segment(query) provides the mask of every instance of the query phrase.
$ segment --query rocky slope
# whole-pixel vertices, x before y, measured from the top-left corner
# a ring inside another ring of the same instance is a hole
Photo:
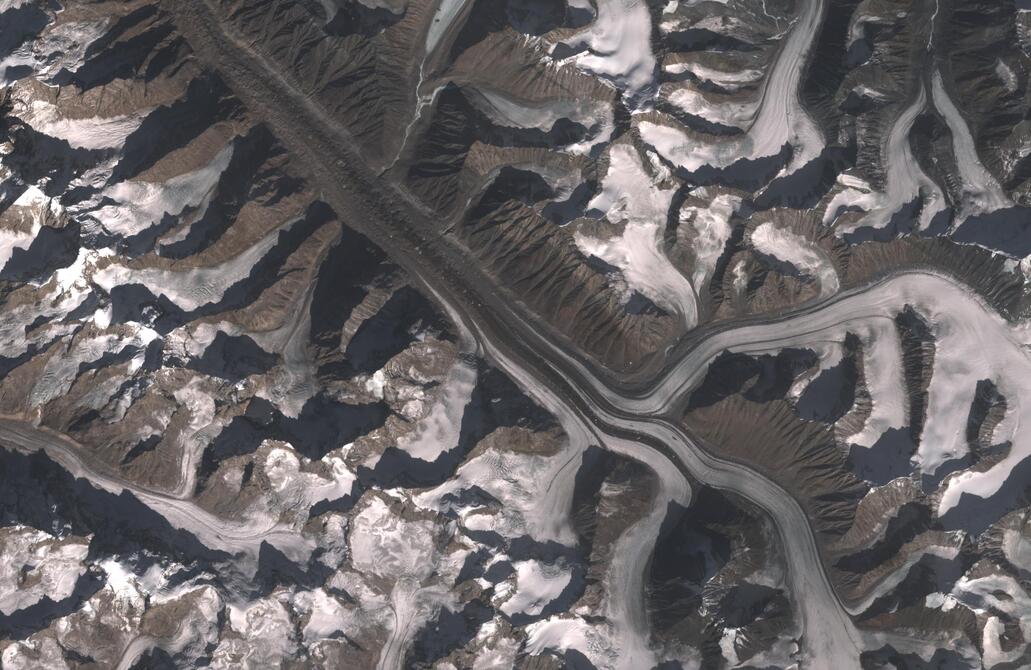
[[[1022,407],[1028,381],[1028,222],[1031,218],[1031,8],[1020,2],[486,0],[0,0],[0,658],[3,668],[153,667],[610,668],[828,667],[844,661],[813,656],[814,642],[792,554],[811,541],[863,668],[1024,667],[1031,663],[1031,533],[1027,524],[1030,442]],[[811,532],[801,539],[742,490],[718,490],[638,432],[607,430],[589,408],[594,395],[635,420],[671,426],[710,455],[762,475],[806,515]]]

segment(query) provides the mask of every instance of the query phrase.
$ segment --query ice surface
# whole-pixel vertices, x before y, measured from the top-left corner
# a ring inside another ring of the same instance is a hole
[[[624,225],[621,237],[604,240],[588,236],[578,231],[573,238],[583,254],[593,255],[620,269],[629,286],[639,291],[658,305],[675,313],[688,329],[697,324],[697,308],[694,287],[670,262],[661,248],[666,221],[674,191],[656,184],[644,169],[637,151],[631,145],[617,144],[610,149],[608,170],[602,184],[602,190],[587,206],[604,214],[610,222]]]
[[[1031,598],[1018,581],[1008,575],[995,574],[975,578],[961,577],[954,586],[952,596],[975,612],[984,615],[991,613],[985,620],[982,637],[984,667],[988,668],[1000,663],[1016,661],[1021,657],[1031,633]],[[1016,622],[1025,643],[1014,645],[1004,643],[1004,639],[1013,637],[1005,632],[1005,627],[996,613],[1002,613],[1008,619]],[[1002,650],[1003,644],[1012,648],[1007,652]]]
[[[763,71],[755,69],[727,70],[717,69],[703,64],[697,61],[680,62],[665,65],[664,70],[672,74],[678,74],[689,72],[702,81],[712,83],[729,92],[734,92],[745,86],[753,84],[762,79]]]
[[[149,182],[129,181],[116,184],[105,190],[101,197],[112,202],[90,213],[108,232],[126,236],[134,235],[161,222],[165,215],[179,215],[190,207],[196,207],[209,198],[223,171],[228,167],[233,151],[232,145],[226,145],[208,165],[188,173],[176,176],[164,182]]]
[[[349,538],[353,564],[357,569],[394,580],[405,578],[420,580],[427,578],[433,573],[437,557],[434,541],[436,530],[430,521],[407,521],[396,515],[380,497],[372,497],[354,518]]]
[[[463,463],[454,476],[439,487],[419,495],[417,499],[420,505],[432,508],[442,508],[444,496],[472,486],[479,487],[501,502],[501,508],[492,514],[473,508],[459,512],[464,524],[471,529],[495,531],[504,537],[514,538],[525,535],[542,542],[553,541],[568,545],[575,543],[575,535],[570,525],[568,516],[572,505],[572,482],[580,462],[580,450],[568,446],[554,456],[533,455],[489,449]]]
[[[699,292],[705,290],[730,237],[732,231],[730,220],[741,204],[741,197],[721,194],[709,199],[707,206],[683,206],[680,215],[681,225],[692,230],[694,234],[691,245],[691,249],[695,256],[695,264],[690,278],[692,286]]]
[[[93,468],[79,456],[80,448],[72,449],[70,441],[16,421],[0,419],[0,431],[6,448],[29,453],[43,451],[53,460],[74,476],[88,480],[95,488],[118,494],[128,490],[142,503],[164,517],[173,527],[187,530],[208,547],[240,555],[241,565],[246,566],[249,560],[256,559],[262,543],[269,542],[292,560],[305,561],[310,556],[315,544],[292,528],[284,526],[276,520],[258,516],[242,520],[233,520],[221,518],[205,510],[192,501],[127,482],[101,468]]]
[[[651,19],[647,4],[640,0],[600,0],[597,4],[597,17],[590,27],[562,42],[572,49],[583,46],[588,49],[571,58],[581,68],[611,81],[632,100],[637,100],[652,84],[656,67],[656,62],[651,46]]]
[[[482,87],[475,89],[479,96],[470,96],[470,101],[475,105],[495,123],[503,127],[532,128],[548,133],[557,121],[565,119],[578,123],[589,131],[597,126],[598,130],[582,141],[560,148],[564,151],[574,154],[588,154],[594,147],[609,141],[614,130],[613,114],[610,104],[588,99],[559,99],[533,103],[516,99],[501,92]]]
[[[969,451],[965,436],[966,422],[978,380],[991,379],[1007,402],[1007,413],[993,435],[993,443],[1010,441],[1012,446],[1003,458],[983,472],[964,471],[947,479],[937,507],[940,516],[959,505],[962,494],[984,499],[994,496],[1007,480],[1015,466],[1031,456],[1031,419],[1025,398],[1029,397],[1031,327],[1024,323],[1010,324],[970,289],[950,279],[928,272],[914,272],[894,276],[872,287],[797,318],[804,320],[804,327],[793,319],[769,325],[747,325],[713,336],[686,356],[652,393],[629,404],[639,411],[654,411],[674,397],[674,388],[696,384],[701,373],[696,360],[707,360],[720,351],[765,351],[829,339],[842,342],[846,331],[856,332],[871,350],[864,361],[874,407],[863,433],[851,438],[852,443],[866,443],[885,427],[905,425],[906,416],[900,352],[893,320],[908,304],[929,324],[935,341],[934,369],[928,389],[927,417],[913,465],[917,472],[931,474],[948,461],[964,457]]]
[[[73,147],[85,149],[96,149],[119,148],[123,146],[127,137],[138,128],[146,116],[147,110],[125,116],[74,118],[63,117],[57,106],[42,100],[35,99],[27,102],[27,109],[18,112],[18,116],[25,122],[39,132],[52,137],[66,141]]]
[[[440,40],[455,19],[467,4],[467,0],[440,0],[427,33],[425,45],[425,54],[428,55],[434,52]]]
[[[227,290],[248,277],[257,263],[275,246],[281,232],[288,230],[294,222],[290,222],[271,232],[238,255],[218,265],[192,268],[187,270],[165,269],[151,267],[135,268],[113,263],[93,273],[93,281],[109,292],[114,286],[137,283],[144,286],[156,295],[163,295],[183,310],[190,311],[221,300]]]
[[[735,102],[731,101],[710,102],[703,93],[688,86],[681,86],[672,90],[667,96],[670,103],[684,112],[703,119],[712,123],[744,129],[752,122],[758,110],[758,101]]]
[[[272,488],[270,497],[280,508],[302,512],[318,502],[339,499],[351,494],[357,477],[346,465],[343,459],[337,455],[327,454],[321,461],[328,466],[330,477],[326,478],[316,473],[302,470],[302,464],[307,465],[311,462],[299,456],[293,450],[282,447],[274,447],[267,452],[262,466]]]
[[[572,576],[568,568],[544,563],[538,560],[529,560],[514,562],[516,585],[516,592],[501,604],[500,610],[509,616],[519,613],[531,615],[540,614],[547,605],[558,597],[569,584]]]
[[[439,397],[425,417],[421,419],[415,430],[398,441],[398,448],[402,449],[415,458],[428,462],[433,462],[443,453],[458,448],[464,411],[471,398],[477,382],[477,372],[474,363],[464,356],[460,356],[452,367],[439,392]]]
[[[785,145],[790,144],[794,150],[787,172],[792,172],[819,156],[825,145],[822,132],[805,110],[799,99],[799,87],[809,53],[824,11],[824,3],[820,0],[807,0],[801,4],[801,12],[782,43],[778,56],[761,88],[758,111],[743,136],[706,143],[691,139],[680,129],[644,121],[638,124],[642,139],[667,159],[691,172],[707,165],[717,169],[725,168],[742,159],[755,159],[777,155]],[[718,32],[723,29],[722,23],[711,27]]]
[[[157,338],[157,333],[148,328],[142,327],[127,335],[107,334],[91,337],[81,337],[68,344],[62,355],[48,359],[29,395],[29,405],[36,407],[42,405],[68,392],[71,386],[78,377],[82,365],[94,363],[107,354],[114,354],[129,348],[142,352],[150,342]]]
[[[964,192],[960,210],[960,217],[991,212],[1013,205],[995,178],[981,163],[974,139],[966,122],[945,89],[940,72],[936,70],[931,78],[932,86],[932,98],[935,106],[944,118],[951,132],[953,152]]]
[[[1007,560],[1020,569],[1031,572],[1031,540],[1018,530],[1006,529],[1003,535],[1003,551]]]
[[[212,653],[211,667],[221,670],[228,670],[241,667],[251,669],[278,667],[297,656],[298,648],[294,623],[286,606],[274,595],[243,606],[229,606],[229,624],[239,637],[224,637]]]
[[[37,603],[45,596],[57,603],[72,595],[78,579],[86,570],[85,560],[89,549],[89,538],[73,538],[60,539],[38,530],[18,525],[0,529],[0,613],[7,616]]]
[[[64,211],[57,199],[48,197],[36,186],[30,185],[12,204],[12,212],[23,211],[32,221],[31,231],[23,231],[0,228],[0,270],[4,267],[10,259],[16,249],[28,249],[32,242],[39,233],[42,226],[50,220],[58,220]]]
[[[756,250],[790,265],[803,275],[814,278],[819,282],[821,298],[829,297],[839,290],[839,279],[833,264],[827,253],[823,249],[806,239],[787,230],[778,228],[768,221],[756,227],[751,234],[751,241]]]

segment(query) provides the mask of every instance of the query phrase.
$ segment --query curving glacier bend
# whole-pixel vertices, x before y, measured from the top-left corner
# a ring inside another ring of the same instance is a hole
[[[22,0],[0,3],[0,525],[0,662],[4,668],[152,667],[557,668],[1018,668],[1031,664],[1030,447],[1022,403],[1028,377],[1031,13],[1018,3],[847,3],[811,0],[626,2],[458,1]]]

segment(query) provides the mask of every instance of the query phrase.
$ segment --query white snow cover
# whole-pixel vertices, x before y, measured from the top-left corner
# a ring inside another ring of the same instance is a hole
[[[186,270],[164,269],[148,267],[136,269],[113,263],[94,273],[92,281],[109,292],[114,286],[135,283],[143,285],[156,295],[163,295],[183,310],[190,311],[219,301],[230,287],[246,278],[254,267],[275,245],[281,232],[288,230],[294,222],[290,222],[271,232],[238,255],[218,265],[207,267],[199,267]]]
[[[384,9],[396,15],[402,15],[407,7],[407,0],[357,0],[363,5],[372,9]],[[331,20],[339,10],[332,2],[332,0],[320,0],[327,9],[327,15]]]
[[[180,456],[180,475],[176,486],[171,489],[177,497],[189,497],[195,490],[197,467],[204,449],[214,439],[221,428],[221,422],[214,422],[216,409],[213,395],[204,378],[196,375],[172,394],[179,408],[188,412],[189,420],[187,425],[182,431],[178,440],[178,452]]]
[[[805,110],[799,99],[799,84],[823,11],[823,3],[819,0],[807,0],[802,3],[801,12],[790,29],[762,87],[758,111],[744,135],[707,144],[696,141],[679,129],[650,122],[642,122],[637,125],[642,138],[668,160],[690,171],[696,171],[705,164],[718,169],[728,167],[742,158],[755,159],[777,155],[787,143],[793,146],[793,156],[786,171],[790,173],[816,158],[824,148],[825,142],[821,131]],[[723,25],[714,21],[711,28],[717,31],[724,30]]]
[[[618,439],[600,434],[559,398],[549,385],[539,383],[502,351],[491,347],[490,340],[478,334],[477,338],[489,358],[543,407],[556,418],[569,440],[569,447],[556,457],[567,461],[560,470],[561,481],[550,473],[538,477],[540,487],[554,499],[565,501],[562,507],[544,505],[541,509],[553,509],[552,517],[569,517],[572,483],[584,450],[588,445],[601,443],[607,449],[643,463],[657,473],[661,485],[654,498],[650,513],[633,524],[615,544],[605,586],[604,621],[591,624],[579,619],[553,617],[528,627],[527,652],[538,653],[546,648],[564,650],[572,646],[585,653],[597,668],[628,670],[656,665],[654,655],[648,643],[647,613],[643,602],[645,569],[669,501],[685,504],[691,498],[688,482],[678,469],[669,467],[666,458],[637,441]],[[478,333],[478,325],[466,320],[438,294],[434,293],[455,323],[472,332]],[[470,519],[466,517],[462,521],[468,528]],[[536,470],[521,468],[536,475]]]
[[[1031,385],[1031,360],[1027,351],[1031,341],[1031,323],[1011,324],[982,300],[976,292],[948,278],[927,272],[904,273],[797,318],[804,320],[804,327],[794,319],[767,325],[749,325],[714,335],[686,356],[649,395],[623,403],[627,411],[657,412],[681,392],[697,383],[705,369],[698,361],[710,360],[721,351],[763,351],[827,339],[842,340],[849,329],[874,344],[871,361],[865,361],[867,382],[884,389],[871,388],[875,413],[868,421],[904,426],[901,358],[890,333],[895,327],[890,321],[908,304],[929,323],[936,345],[933,372],[928,389],[927,417],[913,465],[921,473],[934,473],[942,463],[965,456],[969,448],[965,436],[966,422],[979,380],[992,379],[1008,405],[1006,415],[996,428],[992,442],[1013,444],[1005,457],[983,472],[966,471],[951,476],[944,484],[937,511],[942,515],[959,505],[962,494],[988,499],[997,493],[1016,465],[1031,456]],[[855,443],[875,438],[876,430],[865,431],[851,440]],[[892,353],[876,351],[879,342],[891,342]],[[895,375],[896,381],[883,382],[887,375]],[[873,326],[879,321],[887,325]]]
[[[497,668],[514,667],[519,649],[518,641],[510,637],[499,635],[497,629],[496,619],[481,626],[476,638],[475,646],[479,651],[473,663],[473,670],[493,670]]]
[[[695,263],[690,279],[692,285],[696,291],[704,291],[726,246],[732,231],[730,219],[741,205],[741,198],[727,194],[720,194],[710,199],[706,206],[683,206],[679,215],[682,230],[690,229],[694,232],[691,248],[695,256]],[[699,195],[706,198],[704,190]]]
[[[533,615],[539,615],[547,605],[558,597],[569,584],[572,576],[568,568],[560,565],[550,565],[537,560],[528,560],[514,562],[516,585],[516,592],[501,604],[500,610],[509,616],[518,613]]]
[[[990,616],[986,621],[982,633],[982,646],[984,650],[983,659],[984,667],[991,668],[1004,662],[1013,662],[1020,658],[1024,650],[1021,644],[1007,653],[1002,650],[1002,637],[1005,632],[1005,624],[998,616]]]
[[[1006,558],[1018,568],[1031,572],[1031,540],[1018,530],[1008,529],[1004,531],[1003,540],[1003,551]]]
[[[475,105],[495,123],[501,126],[519,128],[533,128],[548,132],[558,120],[567,119],[580,124],[589,130],[595,126],[599,126],[598,132],[580,142],[563,147],[563,151],[577,155],[589,153],[593,147],[608,141],[614,130],[613,110],[610,104],[590,99],[557,99],[540,102],[531,102],[515,99],[504,93],[484,87],[477,87],[475,91],[483,97],[469,96],[470,102]]]
[[[26,640],[15,641],[3,650],[0,660],[0,665],[6,670],[38,670],[42,668],[49,670],[68,670],[69,666],[65,660],[65,652],[53,637],[34,637]]]
[[[420,506],[436,509],[443,507],[442,498],[447,495],[475,485],[481,488],[503,504],[493,515],[475,508],[459,511],[463,524],[470,529],[494,531],[511,538],[527,535],[541,542],[552,540],[564,544],[573,544],[576,537],[567,517],[572,505],[572,481],[580,461],[580,450],[567,447],[554,456],[533,455],[489,449],[462,464],[454,476],[437,488],[418,495],[416,499]]]
[[[713,123],[744,129],[752,122],[758,109],[759,101],[753,100],[738,102],[731,100],[725,100],[713,103],[709,100],[704,93],[697,90],[688,84],[682,84],[668,93],[666,97],[670,103],[684,112]]]
[[[83,631],[96,627],[105,628],[105,642],[121,650],[120,656],[97,659],[107,667],[127,670],[150,649],[159,648],[179,657],[184,665],[193,665],[218,638],[216,623],[223,606],[222,600],[215,588],[208,585],[198,585],[191,579],[174,587],[169,586],[169,576],[183,570],[183,566],[173,564],[165,568],[153,564],[143,575],[137,575],[130,566],[108,557],[96,564],[105,574],[104,586],[75,612],[54,622],[51,629],[64,647],[82,653],[95,652],[90,646],[91,634],[83,635]],[[176,612],[176,626],[169,636],[159,637],[140,631],[145,609],[152,609],[167,606],[166,612]]]
[[[80,325],[75,323],[56,324],[48,329],[31,330],[28,326],[40,317],[62,317],[80,304],[87,293],[73,290],[66,293],[55,291],[46,291],[38,304],[27,304],[10,308],[6,311],[4,320],[0,320],[0,343],[6,357],[15,357],[27,351],[30,345],[45,343],[57,338],[74,332]]]
[[[269,542],[292,560],[304,562],[309,558],[315,543],[291,527],[284,526],[274,519],[263,517],[234,520],[221,518],[201,508],[191,500],[141,487],[92,467],[83,461],[77,448],[62,439],[19,422],[0,419],[0,434],[3,438],[5,448],[27,453],[43,451],[53,460],[75,477],[88,480],[93,487],[117,494],[126,490],[131,491],[136,498],[162,516],[174,527],[187,530],[206,546],[234,554],[241,554],[242,565],[256,567],[248,561],[256,558],[262,542]]]
[[[20,66],[27,66],[33,69],[35,77],[41,81],[46,81],[63,69],[75,72],[83,62],[86,49],[97,39],[105,33],[108,21],[105,19],[96,21],[77,22],[73,21],[63,21],[49,27],[40,38],[27,41],[6,57],[0,60],[0,86],[17,85],[15,79],[8,79],[7,73],[8,69]],[[18,1],[8,2],[4,9],[16,7],[27,3]]]
[[[526,627],[528,636],[525,647],[529,653],[538,654],[548,649],[553,649],[563,651],[570,648],[584,650],[590,647],[590,639],[593,632],[588,624],[581,619],[553,616],[548,619],[534,623]]]
[[[221,150],[208,165],[162,182],[129,181],[117,183],[104,191],[102,197],[114,201],[90,213],[108,232],[126,236],[133,235],[159,223],[166,214],[178,215],[188,208],[200,205],[210,197],[223,171],[227,168],[233,153],[233,148],[231,144]]]
[[[655,666],[657,659],[651,641],[651,631],[645,599],[647,575],[646,571],[662,527],[672,503],[685,507],[689,505],[691,498],[691,488],[685,477],[676,470],[666,467],[667,462],[657,453],[644,449],[634,440],[606,438],[606,448],[617,453],[622,453],[640,462],[658,475],[659,485],[652,499],[649,511],[625,530],[612,547],[610,562],[604,578],[604,600],[602,612],[607,625],[606,635],[609,654],[615,658],[608,664],[614,669],[625,670]],[[611,487],[606,483],[602,488],[602,495],[620,495],[620,487]]]
[[[734,157],[735,148],[720,151],[720,147],[704,146],[699,143],[691,142],[683,131],[666,125],[646,121],[642,121],[637,124],[642,140],[652,147],[663,157],[673,163],[690,171],[694,171],[714,160],[719,153],[725,155],[723,162],[729,164]]]
[[[320,501],[338,499],[351,493],[356,477],[340,456],[328,454],[321,460],[330,467],[331,478],[327,479],[317,473],[301,471],[302,459],[293,450],[278,445],[267,452],[262,466],[272,488],[270,492],[274,503],[280,509],[306,511],[310,506]]]
[[[847,438],[850,444],[870,448],[888,429],[900,429],[906,425],[908,418],[908,405],[905,393],[905,382],[903,374],[901,342],[893,322],[878,319],[856,326],[852,332],[858,335],[863,347],[864,376],[872,404],[872,409],[860,432]]]
[[[883,192],[877,192],[864,180],[855,176],[842,174],[838,180],[844,188],[833,197],[824,212],[824,223],[831,223],[844,211],[851,209],[868,212],[861,219],[847,226],[838,226],[836,232],[841,235],[865,227],[884,229],[903,206],[918,200],[922,203],[918,225],[919,230],[926,230],[936,216],[946,208],[944,195],[938,185],[924,173],[911,150],[909,136],[916,118],[923,112],[926,102],[925,90],[921,88],[911,104],[903,109],[895,120],[880,149],[885,175]]]
[[[641,0],[600,0],[597,4],[597,15],[595,21],[583,31],[562,42],[572,48],[586,46],[587,50],[571,57],[572,62],[582,69],[611,81],[632,99],[645,92],[652,83],[657,63],[651,48],[651,19],[647,4]]]
[[[56,603],[71,596],[78,578],[87,570],[84,561],[88,553],[89,538],[72,537],[61,539],[35,529],[23,526],[13,526],[0,529],[0,613],[6,616],[37,603],[46,595]]]
[[[468,0],[440,0],[427,34],[425,45],[425,55],[432,54],[444,33],[466,5]]]
[[[16,9],[30,2],[32,2],[35,0],[0,0],[0,13],[8,11],[14,9]]]
[[[818,281],[820,286],[820,297],[825,298],[837,292],[839,288],[838,275],[828,254],[816,244],[790,231],[777,228],[770,222],[765,222],[755,228],[750,236],[753,247],[758,251],[788,264],[801,274],[812,277]]]
[[[978,155],[976,146],[968,125],[945,90],[940,71],[936,70],[932,78],[932,98],[935,106],[944,118],[951,132],[955,161],[964,190],[960,211],[961,218],[972,215],[986,213],[1011,206],[1011,202],[994,176],[983,166]]]
[[[438,556],[434,542],[436,533],[434,526],[430,521],[408,521],[394,514],[381,498],[372,496],[353,520],[349,536],[353,567],[361,571],[371,573],[390,579],[408,578],[420,581],[430,576],[433,572]]]
[[[620,269],[628,285],[664,308],[669,309],[681,319],[688,329],[697,325],[697,309],[695,293],[689,281],[670,262],[661,249],[662,236],[674,189],[660,187],[649,178],[633,145],[618,144],[610,148],[608,170],[602,184],[602,190],[588,205],[589,209],[601,211],[611,223],[623,225],[622,237],[605,240],[590,237],[577,230],[573,240],[584,254],[593,255]]]
[[[745,86],[757,83],[762,77],[763,71],[755,69],[731,70],[724,70],[713,68],[696,61],[666,64],[664,70],[672,74],[678,74],[689,72],[700,80],[714,84],[729,92],[733,92],[739,90]]]
[[[934,556],[951,561],[956,559],[959,554],[963,538],[962,532],[956,532],[951,537],[954,541],[954,545],[944,544],[932,544],[907,553],[901,564],[877,583],[875,587],[868,591],[862,601],[849,609],[853,614],[864,612],[872,606],[876,600],[893,591],[907,576],[912,568],[925,556]]]
[[[1000,58],[996,60],[995,71],[998,76],[1003,83],[1007,91],[1011,93],[1015,92],[1020,84],[1012,68],[1008,65]]]
[[[14,202],[10,210],[12,214],[22,209],[32,220],[32,226],[30,231],[24,232],[4,228],[0,228],[0,271],[8,263],[16,248],[27,249],[38,234],[42,226],[48,218],[56,218],[60,216],[63,210],[56,198],[48,198],[37,186],[29,186]]]
[[[275,594],[244,606],[229,605],[229,624],[241,637],[224,637],[212,654],[211,667],[221,670],[244,668],[251,670],[274,667],[279,667],[289,659],[295,658],[298,650],[295,627],[287,608]]]
[[[527,638],[523,649],[528,653],[536,655],[549,650],[564,652],[570,649],[574,649],[584,654],[593,665],[601,670],[612,670],[621,667],[618,651],[612,648],[612,633],[604,623],[593,625],[577,617],[571,618],[567,615],[556,615],[526,626]]]
[[[801,373],[788,391],[788,397],[798,399],[809,385],[813,381],[824,371],[833,368],[839,364],[844,355],[843,343],[830,341],[828,342],[811,344],[809,348],[819,357],[819,362],[811,370]]]
[[[823,219],[824,224],[831,224],[844,212],[857,210],[869,212],[881,206],[883,195],[873,192],[873,188],[865,179],[845,173],[841,173],[836,181],[844,187],[833,196],[824,210]],[[881,226],[886,225],[888,218],[881,222]],[[891,187],[892,181],[888,180],[888,186]]]
[[[377,663],[378,670],[398,670],[402,668],[406,650],[415,634],[443,605],[453,605],[453,597],[442,585],[454,580],[467,552],[459,551],[441,555],[437,548],[437,526],[430,520],[406,519],[392,509],[381,497],[371,495],[353,518],[348,536],[353,567],[364,574],[378,575],[392,583],[389,600],[393,616],[390,620],[390,632]],[[412,509],[410,501],[404,500],[404,509]]]
[[[96,362],[105,355],[118,352],[127,347],[135,347],[139,352],[141,365],[143,353],[149,343],[158,337],[157,332],[145,327],[140,327],[131,334],[105,334],[94,337],[79,338],[68,344],[62,355],[48,358],[29,395],[29,404],[34,407],[38,407],[66,393],[79,375],[80,364]]]
[[[273,381],[257,394],[270,401],[287,417],[298,418],[306,402],[316,394],[318,389],[315,377],[315,367],[308,345],[308,335],[311,330],[311,302],[314,292],[313,284],[306,290],[304,299],[295,302],[290,314],[284,319],[282,325],[274,330],[249,334],[256,343],[268,352],[279,352],[283,363],[273,370]]]
[[[180,620],[176,633],[169,639],[161,639],[157,645],[171,654],[180,657],[184,665],[193,665],[206,656],[209,648],[219,641],[219,633],[217,627],[219,616],[224,610],[224,602],[216,589],[208,584],[197,587],[191,586],[176,588],[171,596],[161,596],[156,599],[152,598],[151,602],[168,602],[179,600],[188,603],[187,608],[188,614]]]
[[[575,429],[575,425],[564,421],[562,426],[566,434],[558,452],[553,455],[536,454],[489,448],[463,462],[454,475],[439,486],[416,495],[415,502],[423,508],[445,511],[448,506],[444,498],[476,485],[501,503],[499,509],[489,512],[476,505],[455,510],[465,528],[477,530],[490,530],[510,539],[527,535],[540,542],[552,541],[567,545],[575,545],[576,535],[570,521],[574,482],[588,439]],[[449,309],[449,314],[459,330],[461,349],[467,352],[480,349],[477,340],[458,315]]]
[[[308,610],[308,619],[302,630],[302,634],[306,642],[327,638],[337,631],[347,632],[351,628],[348,624],[352,623],[353,616],[348,608],[344,607],[337,598],[329,594],[321,587],[313,591],[298,593],[294,599],[295,609]]]
[[[405,451],[415,458],[428,462],[433,462],[441,455],[458,447],[465,407],[469,402],[476,385],[477,373],[475,365],[463,356],[459,356],[443,383],[438,400],[432,407],[428,415],[421,419],[416,429],[398,440],[398,448]]]
[[[139,127],[149,111],[145,110],[133,114],[108,117],[69,118],[62,116],[59,107],[43,100],[33,99],[22,101],[27,107],[17,110],[16,114],[26,123],[40,133],[65,141],[74,148],[91,149],[121,148],[127,137]]]
[[[787,532],[797,550],[790,553],[792,590],[809,594],[799,605],[804,608],[806,652],[858,665],[860,637],[838,601],[819,566],[819,555],[811,537],[806,520],[794,501],[771,489],[760,495],[751,490],[746,494],[764,507],[774,508],[795,527]],[[606,447],[648,463],[661,460],[665,463],[664,457],[636,442],[613,441],[597,434],[590,422],[584,421],[545,384],[540,383],[485,338],[481,340],[487,355],[517,383],[557,418],[575,444],[590,444],[593,439],[604,443]],[[620,650],[611,649],[611,641],[622,637],[622,629],[614,636],[609,630],[595,631],[584,620],[553,617],[528,627],[527,652],[534,653],[543,648],[566,648],[575,644],[600,669],[623,664]],[[693,370],[704,374],[704,368],[697,359],[709,360],[728,346],[726,341],[753,329],[762,330],[765,326],[750,326],[730,330],[704,340],[684,358],[686,370],[678,363],[651,393],[630,399],[621,397],[612,401],[621,409],[635,414],[659,411],[675,398],[680,399],[691,384]],[[657,438],[668,442],[681,460],[693,471],[705,471],[703,479],[723,482],[722,486],[748,488],[773,487],[766,479],[750,478],[741,468],[723,469],[706,465],[694,448],[675,432],[661,427],[657,423],[644,430]],[[611,393],[579,361],[567,356],[564,361],[582,372],[598,396],[609,398]],[[630,430],[642,429],[641,421],[625,420],[608,413],[609,420]],[[631,603],[626,603],[626,612],[635,612],[634,616],[622,617],[625,623],[646,615]],[[471,330],[478,331],[476,324],[464,320],[457,310],[448,307],[447,311],[455,321],[464,321]],[[655,466],[658,475],[681,477],[677,468]],[[627,655],[626,668],[652,667],[652,663],[636,663]],[[535,346],[554,346],[545,339],[535,339]],[[832,314],[832,319],[840,322],[840,314]],[[742,485],[741,477],[749,477],[747,484]],[[587,403],[599,407],[592,398]],[[639,561],[643,571],[645,561]]]
[[[736,645],[739,629],[737,628],[726,628],[721,637],[719,644],[723,657],[727,662],[730,667],[737,666],[740,661],[736,651]]]
[[[99,562],[99,567],[107,574],[104,588],[112,592],[117,600],[143,604],[142,600],[147,590],[140,582],[131,568],[111,558]]]
[[[730,346],[729,350],[754,354],[776,352],[788,346],[801,346],[817,352],[821,357],[821,369],[835,365],[840,361],[843,343],[848,332],[856,335],[862,344],[864,376],[872,407],[859,432],[846,437],[846,442],[854,447],[869,448],[889,429],[902,429],[908,423],[908,405],[903,372],[901,343],[894,323],[891,319],[857,316],[853,319],[846,319],[826,327],[807,329],[804,335],[780,339],[757,345]],[[812,377],[803,380],[803,385],[811,381]]]
[[[1000,663],[1016,661],[1022,654],[1031,635],[1031,598],[1018,581],[1007,575],[995,574],[972,579],[965,576],[959,579],[953,588],[952,596],[979,615],[997,611],[1007,614],[1018,623],[1024,642],[1008,652],[1003,652],[1001,638],[1004,632],[1004,627],[1000,619],[993,615],[987,617],[982,633],[982,642],[984,650],[983,660],[985,668],[990,668]]]

